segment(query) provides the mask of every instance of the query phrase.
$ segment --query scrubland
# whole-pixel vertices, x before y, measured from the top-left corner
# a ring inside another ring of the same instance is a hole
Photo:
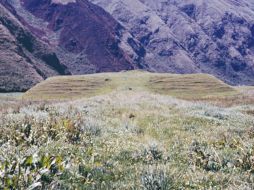
[[[147,91],[137,91],[128,88],[114,91],[104,94],[74,100],[54,101],[35,101],[19,98],[0,98],[0,189],[129,189],[163,190],[172,189],[254,189],[254,102],[251,95],[251,89],[240,88],[245,92],[246,100],[241,102],[231,96],[227,99],[219,98],[215,101],[211,99],[180,99],[166,94]]]

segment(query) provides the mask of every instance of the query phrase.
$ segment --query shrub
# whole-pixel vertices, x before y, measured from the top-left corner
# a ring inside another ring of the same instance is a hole
[[[141,179],[142,185],[145,190],[169,190],[173,186],[173,182],[171,178],[169,176],[168,177],[164,171],[156,169],[152,169],[152,170],[143,171],[141,175]]]

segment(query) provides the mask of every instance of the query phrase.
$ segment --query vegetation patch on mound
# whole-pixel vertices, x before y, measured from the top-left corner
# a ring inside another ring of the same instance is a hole
[[[27,92],[24,97],[26,99],[49,100],[56,100],[75,99],[105,94],[114,91],[130,90],[133,91],[147,91],[153,93],[164,94],[185,99],[197,99],[213,97],[228,97],[240,94],[236,89],[226,84],[214,77],[206,74],[191,74],[187,75],[167,74],[161,74],[136,71],[128,71],[130,72],[112,73],[106,73],[87,75],[79,76],[75,76],[53,77],[39,84]]]
[[[166,94],[172,96],[180,98],[189,99],[197,99],[209,97],[219,97],[217,96],[223,97],[237,94],[236,90],[231,86],[228,85],[214,77],[210,75],[204,74],[190,74],[184,75],[174,74],[176,75],[170,74],[159,74],[150,77],[149,83],[148,85],[150,89],[154,92],[162,94]]]

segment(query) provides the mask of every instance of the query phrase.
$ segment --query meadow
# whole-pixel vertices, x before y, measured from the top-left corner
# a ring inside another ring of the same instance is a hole
[[[208,75],[180,75],[152,74],[134,71],[117,74],[102,74],[72,77],[55,77],[47,80],[24,94],[0,95],[0,189],[126,189],[164,190],[171,189],[225,189],[234,190],[254,188],[254,104],[252,87],[232,87],[227,85],[215,78]]]

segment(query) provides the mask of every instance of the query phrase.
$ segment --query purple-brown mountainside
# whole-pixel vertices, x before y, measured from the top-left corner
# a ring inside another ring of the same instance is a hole
[[[50,76],[68,74],[70,74],[65,66],[61,64],[56,55],[48,46],[40,41],[35,37],[27,30],[23,27],[21,23],[7,10],[0,4],[0,92],[17,91],[24,91],[30,88],[39,82]]]
[[[89,0],[102,7],[106,10],[127,29],[137,39],[141,42],[146,50],[145,62],[153,71],[182,73],[191,72],[203,72],[212,74],[231,84],[247,84],[254,85],[254,0],[248,0],[234,1],[232,0]]]
[[[97,72],[114,71],[128,70],[138,68],[134,60],[135,52],[128,53],[120,46],[129,46],[123,42],[123,35],[128,35],[122,26],[101,8],[85,0],[70,1],[44,0],[37,1],[25,0],[13,0],[10,4],[17,10],[19,14],[28,26],[37,36],[56,48],[56,51],[63,63],[67,65],[72,74],[81,74]],[[141,51],[139,45],[133,40],[137,47],[137,51]]]
[[[19,25],[28,30],[30,36],[36,36],[37,41],[42,41],[49,46],[55,52],[56,58],[60,60],[60,63],[66,66],[71,74],[83,74],[99,72],[117,71],[144,68],[142,64],[142,57],[145,51],[135,39],[109,14],[101,8],[85,0],[70,1],[44,0],[37,1],[25,0],[2,0],[1,4],[12,13],[13,18],[19,21]],[[38,75],[35,80],[32,76],[30,81],[26,81],[29,83],[26,88],[21,89],[26,90],[43,79]],[[9,82],[5,82],[8,90],[21,90],[13,87]],[[13,77],[9,73],[5,71],[5,75],[9,75],[9,80]],[[20,71],[26,67],[20,64]],[[29,43],[29,39],[24,39],[25,43]],[[7,65],[9,64],[7,59],[4,64]],[[131,46],[128,42],[129,39],[132,43]],[[55,72],[53,75],[59,74]],[[0,77],[4,77],[2,73]]]
[[[81,74],[138,69],[143,69],[156,72],[185,73],[209,73],[232,85],[254,85],[254,3],[250,0],[235,1],[231,0],[144,0],[0,0],[1,7],[0,12],[0,51],[0,91],[25,91],[48,76],[67,74]]]

